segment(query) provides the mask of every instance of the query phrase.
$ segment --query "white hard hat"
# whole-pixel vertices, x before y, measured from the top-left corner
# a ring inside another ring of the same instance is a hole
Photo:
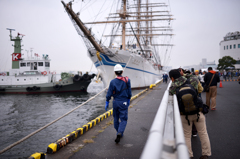
[[[114,67],[114,72],[117,71],[123,71],[123,69],[121,65],[120,64],[116,64]]]

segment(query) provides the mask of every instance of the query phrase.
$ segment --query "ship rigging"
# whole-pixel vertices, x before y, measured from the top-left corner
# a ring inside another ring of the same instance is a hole
[[[83,22],[80,17],[84,14],[80,12],[76,14],[73,10],[73,1],[66,4],[62,1],[63,5],[79,35],[81,36],[87,48],[90,57],[103,78],[105,77],[104,83],[106,86],[112,76],[108,73],[117,62],[127,69],[124,75],[131,76],[137,72],[136,80],[133,85],[133,87],[143,87],[147,85],[147,80],[145,76],[151,75],[150,80],[152,83],[161,77],[162,69],[162,65],[166,65],[169,59],[167,56],[168,52],[174,45],[169,42],[173,37],[171,26],[172,16],[167,8],[170,7],[165,3],[151,3],[147,0],[143,4],[143,0],[132,1],[122,0],[120,4],[113,1],[116,6],[120,6],[121,9],[114,13],[109,13],[106,21],[102,20],[90,22]],[[92,30],[93,26],[98,24],[114,24],[109,34],[102,33],[100,40],[94,34]],[[102,38],[109,38],[109,40],[103,42]],[[157,37],[163,37],[161,42]],[[159,47],[166,50],[159,50]],[[86,27],[90,25],[91,27]]]

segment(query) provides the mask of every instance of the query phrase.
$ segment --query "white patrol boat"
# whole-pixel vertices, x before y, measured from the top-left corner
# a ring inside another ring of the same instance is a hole
[[[13,39],[11,33],[15,29],[7,29],[11,31],[10,32],[10,40],[14,42],[14,53],[12,53],[12,69],[7,72],[0,72],[0,93],[20,93],[27,94],[46,93],[67,92],[71,92],[86,91],[88,86],[90,83],[92,78],[94,78],[95,74],[90,75],[86,74],[82,75],[79,74],[75,75],[67,73],[61,73],[61,78],[58,82],[56,79],[56,72],[50,72],[50,60],[48,55],[44,55],[41,57],[35,53],[34,56],[23,58],[23,54],[21,52],[21,41],[24,35],[18,33],[18,35]]]

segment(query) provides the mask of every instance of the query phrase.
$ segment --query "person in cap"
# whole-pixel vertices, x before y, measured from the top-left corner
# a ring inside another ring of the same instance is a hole
[[[120,139],[123,135],[127,124],[128,116],[128,108],[130,103],[131,95],[132,97],[131,88],[131,84],[130,80],[127,76],[125,77],[122,76],[123,70],[122,66],[120,64],[116,64],[114,68],[114,71],[117,76],[117,77],[110,82],[110,83],[106,97],[106,103],[105,108],[106,112],[109,106],[109,101],[113,95],[113,110],[114,124],[114,128],[115,128],[117,132],[117,136],[115,140],[116,144],[120,142]],[[120,122],[119,120],[120,118]]]
[[[210,155],[211,157],[211,147],[209,137],[207,131],[205,117],[202,112],[199,112],[199,117],[198,114],[188,115],[188,117],[183,114],[179,115],[181,116],[181,120],[184,132],[185,141],[188,148],[188,152],[191,159],[193,158],[193,153],[191,143],[192,126],[193,124],[194,123],[199,134],[200,142],[201,140],[202,155],[199,159],[207,159]],[[169,86],[169,91],[170,95],[176,94],[178,88],[180,88],[186,83],[190,82],[190,86],[191,84],[197,92],[199,92],[198,85],[198,79],[194,77],[190,77],[188,82],[188,78],[182,75],[180,69],[174,69],[169,72],[169,76],[172,81],[172,83],[170,87]]]

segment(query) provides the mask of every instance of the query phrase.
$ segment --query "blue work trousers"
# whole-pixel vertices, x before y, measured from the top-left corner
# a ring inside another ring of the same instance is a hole
[[[127,100],[123,101],[118,101],[114,100],[113,103],[113,109],[114,125],[115,130],[116,128],[117,133],[121,133],[123,135],[125,129],[127,124],[128,116],[128,105]],[[120,118],[120,122],[119,120]]]

